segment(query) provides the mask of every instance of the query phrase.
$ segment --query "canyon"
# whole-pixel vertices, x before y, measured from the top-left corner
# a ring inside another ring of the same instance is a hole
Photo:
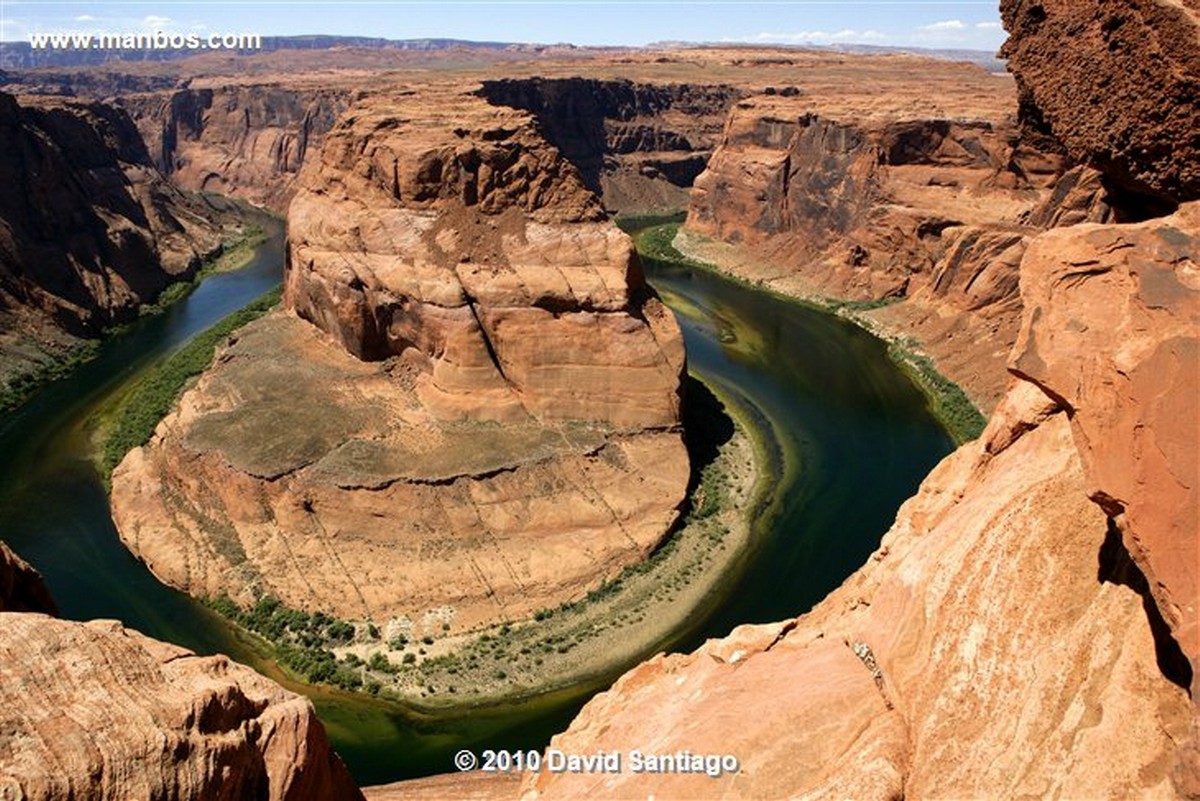
[[[165,582],[197,596],[225,595],[246,606],[261,594],[404,636],[439,636],[521,618],[581,595],[653,551],[684,509],[689,474],[680,422],[686,361],[678,326],[646,284],[628,238],[608,220],[608,209],[650,212],[688,201],[676,248],[768,289],[826,304],[928,356],[990,416],[985,431],[934,468],[864,566],[812,610],[781,622],[743,626],[691,653],[653,656],[593,699],[550,746],[575,754],[685,751],[735,756],[740,769],[719,778],[682,774],[475,774],[367,789],[366,797],[1012,797],[1200,797],[1200,706],[1196,703],[1200,333],[1200,202],[1195,181],[1197,15],[1185,2],[1003,1],[1013,79],[923,58],[718,48],[505,61],[505,78],[462,72],[456,63],[396,57],[384,82],[357,90],[362,74],[313,75],[321,54],[252,56],[242,78],[180,73],[178,83],[123,94],[118,111],[91,99],[15,99],[7,112],[28,130],[64,115],[92,132],[111,124],[118,157],[91,171],[158,210],[126,236],[183,275],[215,238],[184,212],[183,190],[221,191],[288,213],[284,305],[231,336],[144,447],[133,450],[113,475],[113,511],[123,542]],[[0,545],[0,664],[6,696],[0,738],[0,786],[26,795],[159,793],[211,798],[213,782],[275,798],[359,797],[307,701],[223,657],[200,657],[106,621],[60,621],[35,571]],[[138,292],[93,293],[64,313],[27,281],[6,308],[36,308],[80,327],[126,313]],[[100,736],[80,724],[52,743],[57,708],[73,721],[104,720]],[[54,82],[65,92],[104,94],[76,74]]]
[[[18,97],[0,92],[0,137],[7,155],[0,166],[0,305],[0,382],[6,391],[16,389],[24,378],[71,354],[88,338],[95,338],[106,328],[135,318],[141,305],[155,300],[169,283],[191,278],[204,260],[220,250],[226,220],[219,207],[177,190],[154,166],[130,116],[101,102],[50,97]]]
[[[572,166],[539,137],[526,113],[498,111],[466,91],[426,89],[419,117],[405,96],[353,108],[325,138],[320,160],[307,163],[289,210],[289,247],[283,309],[244,329],[145,448],[133,451],[113,473],[113,511],[124,541],[164,581],[200,597],[225,594],[246,605],[265,592],[296,608],[321,611],[418,638],[514,620],[574,599],[648,554],[672,527],[688,484],[688,460],[679,428],[684,347],[673,318],[646,288],[628,238],[611,224]]]
[[[520,798],[650,795],[657,797],[1196,797],[1200,792],[1199,728],[1195,696],[1198,532],[1197,509],[1200,288],[1193,258],[1200,230],[1186,146],[1118,149],[1112,143],[1158,138],[1156,109],[1194,121],[1195,96],[1178,103],[1177,87],[1196,83],[1197,17],[1174,4],[1034,3],[1006,0],[1001,7],[1012,37],[1005,49],[1020,86],[1023,138],[1036,143],[1066,172],[1043,171],[1053,193],[1011,217],[1009,244],[992,251],[975,275],[1001,295],[1019,293],[1019,329],[1006,358],[1010,376],[983,435],[942,462],[905,506],[869,562],[811,612],[780,624],[743,627],[691,654],[660,656],[631,671],[588,705],[551,747],[574,753],[646,751],[735,755],[742,764],[735,776],[526,774]],[[791,193],[814,195],[793,160],[836,164],[820,188],[872,185],[887,199],[905,196],[895,174],[875,175],[880,160],[861,157],[862,134],[805,119],[780,127],[774,100],[732,121],[693,197],[687,228],[770,254],[794,252]],[[892,265],[873,262],[856,226],[879,211],[820,193],[816,216],[837,250],[852,241],[868,274],[858,279],[864,297],[876,296]],[[766,258],[739,269],[806,295],[813,277],[842,284],[851,270],[807,260],[806,267]],[[950,125],[942,142],[967,163],[980,159],[989,146]],[[1140,105],[1125,105],[1104,76],[1119,76]],[[1010,154],[1007,170],[1018,177],[1036,173]],[[906,287],[915,301],[938,287],[933,284]],[[962,186],[962,180],[929,177],[928,186]],[[888,231],[868,224],[870,237]]]

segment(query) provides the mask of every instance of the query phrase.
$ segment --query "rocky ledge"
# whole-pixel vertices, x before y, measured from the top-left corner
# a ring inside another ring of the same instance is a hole
[[[113,512],[123,540],[163,581],[195,595],[227,594],[242,604],[269,593],[293,607],[376,624],[384,635],[435,636],[520,617],[577,597],[649,553],[675,522],[690,474],[679,423],[684,347],[674,319],[646,287],[629,239],[611,224],[570,163],[540,137],[529,113],[490,106],[467,89],[447,87],[351,108],[325,139],[320,159],[309,160],[290,210],[285,307],[240,332],[144,447],[133,451],[113,474]]]
[[[1192,204],[1172,217],[1129,226],[1082,225],[1034,239],[1019,269],[1025,322],[1011,361],[1014,379],[982,437],[944,460],[905,505],[869,563],[808,614],[780,624],[742,627],[688,655],[660,656],[636,668],[591,702],[551,745],[569,753],[622,752],[732,754],[741,770],[716,779],[701,774],[529,775],[522,798],[608,797],[707,798],[780,797],[890,799],[901,797],[1195,797],[1200,786],[1194,694],[1196,689],[1197,418],[1200,281],[1190,255],[1200,242],[1200,208]]]
[[[39,575],[0,542],[0,797],[34,801],[65,798],[120,799],[134,798],[229,799],[257,798],[284,801],[317,798],[353,800],[363,798],[339,758],[333,753],[311,703],[223,656],[200,657],[184,649],[148,638],[113,621],[71,622],[38,613],[54,607]]]

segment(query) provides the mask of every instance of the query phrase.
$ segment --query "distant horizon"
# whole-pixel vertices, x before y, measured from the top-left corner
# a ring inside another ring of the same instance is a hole
[[[485,47],[489,46],[504,47],[512,46],[529,47],[566,47],[584,50],[656,50],[706,48],[732,48],[800,50],[811,48],[826,49],[851,48],[886,51],[908,50],[934,52],[958,52],[994,56],[998,48],[989,48],[918,45],[894,45],[860,42],[842,42],[828,43],[810,42],[710,41],[664,40],[637,45],[619,44],[595,44],[583,45],[572,42],[463,39],[453,36],[425,36],[397,39],[379,36],[340,34],[324,32],[311,32],[296,34],[264,34],[264,40],[344,39],[397,44],[424,42],[446,42],[458,45]],[[0,39],[0,45],[30,44],[28,39]]]
[[[653,0],[635,3],[630,0],[459,0],[442,4],[417,0],[356,0],[335,4],[318,0],[252,0],[240,4],[225,0],[108,0],[104,2],[31,2],[27,0],[0,0],[0,43],[29,42],[31,35],[50,33],[241,32],[284,38],[320,36],[361,37],[394,41],[444,39],[481,43],[643,48],[679,44],[702,46],[870,46],[932,50],[967,50],[996,53],[1006,37],[999,18],[998,2],[931,0],[764,0],[756,2]]]

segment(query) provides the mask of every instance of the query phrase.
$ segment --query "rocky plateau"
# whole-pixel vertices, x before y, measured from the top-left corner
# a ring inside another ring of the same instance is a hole
[[[320,159],[308,162],[289,210],[289,248],[284,309],[243,330],[144,448],[131,453],[113,475],[113,512],[124,542],[165,582],[198,596],[228,595],[245,603],[266,592],[293,606],[422,636],[519,618],[575,598],[649,553],[675,523],[688,481],[688,461],[679,430],[683,343],[673,318],[646,287],[629,239],[611,224],[573,166],[542,139],[529,113],[495,107],[459,88],[423,94],[420,108],[405,94],[352,108],[325,138]]]

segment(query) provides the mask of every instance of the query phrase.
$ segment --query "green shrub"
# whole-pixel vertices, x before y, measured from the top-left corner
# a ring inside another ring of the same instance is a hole
[[[102,469],[106,482],[111,476],[112,471],[129,451],[148,442],[158,424],[173,406],[189,379],[199,374],[211,364],[216,348],[230,333],[264,314],[280,300],[280,290],[275,288],[244,308],[226,317],[210,328],[195,337],[186,345],[144,376],[120,404],[103,446]]]

